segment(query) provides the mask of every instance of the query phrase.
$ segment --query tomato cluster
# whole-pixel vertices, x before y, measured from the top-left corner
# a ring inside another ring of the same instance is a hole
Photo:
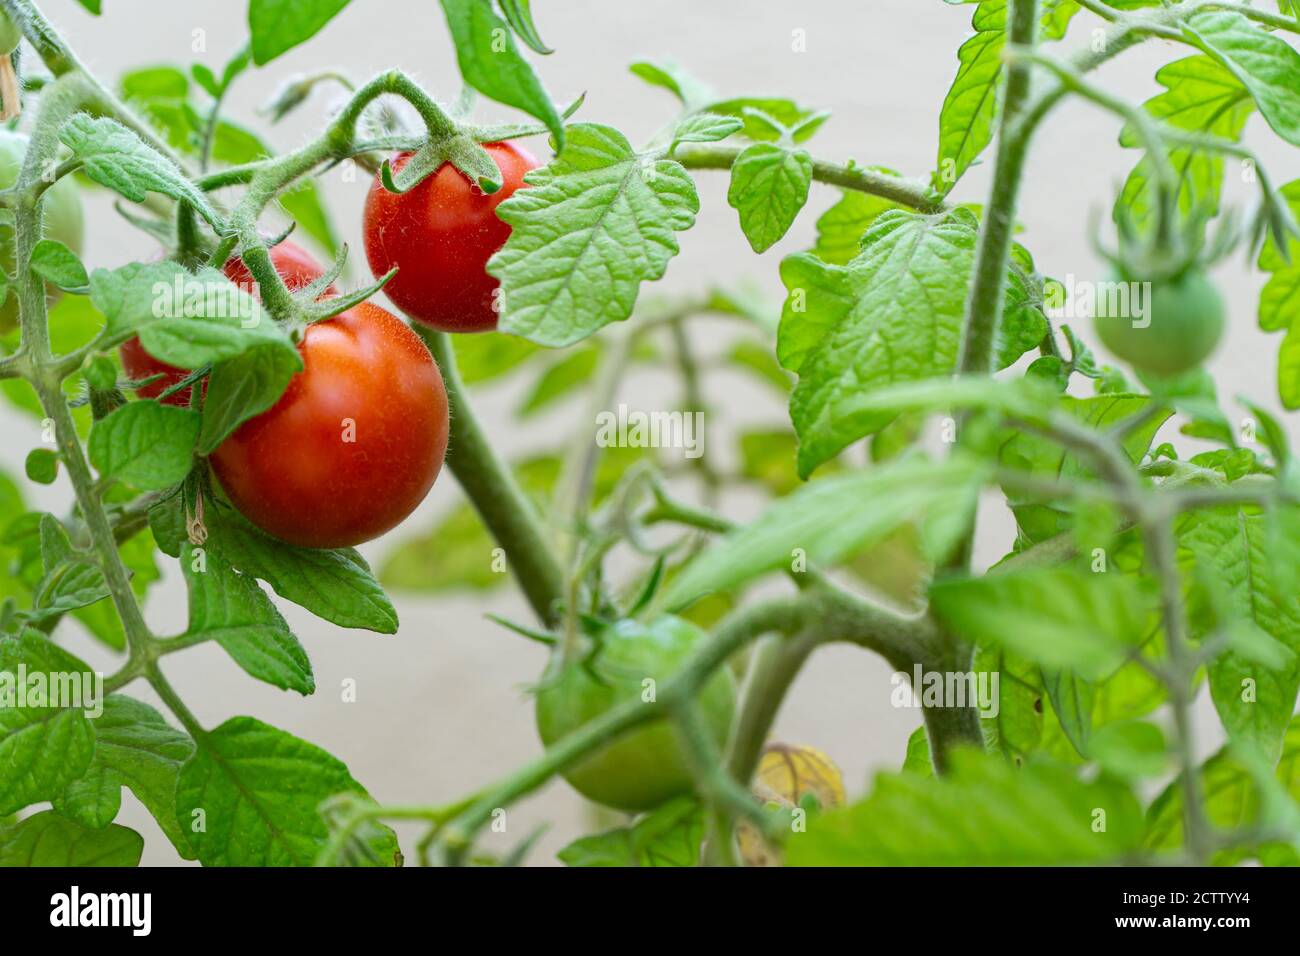
[[[420,338],[392,314],[368,302],[306,328],[298,345],[304,367],[272,408],[242,424],[209,458],[224,495],[255,525],[289,543],[307,547],[352,546],[382,534],[402,521],[425,497],[440,470],[449,434],[448,401],[440,372]],[[488,258],[508,239],[510,228],[496,216],[496,206],[523,185],[523,175],[538,163],[516,143],[487,143],[486,148],[502,172],[503,188],[488,196],[448,163],[406,193],[388,193],[378,177],[367,198],[363,225],[368,261],[377,276],[399,268],[384,292],[414,320],[443,331],[474,332],[496,328],[496,280],[485,271]],[[120,346],[122,365],[144,398],[158,398],[191,373],[150,356],[137,337]],[[284,240],[270,249],[272,263],[290,291],[302,290],[325,274],[316,259],[300,246]],[[233,258],[223,267],[227,278],[256,295],[254,280],[241,259]],[[160,399],[168,404],[189,405],[191,390],[184,387]],[[400,153],[391,162],[400,171],[412,154]]]

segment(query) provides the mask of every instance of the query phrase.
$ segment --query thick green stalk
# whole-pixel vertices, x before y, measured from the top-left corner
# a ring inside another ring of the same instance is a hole
[[[416,323],[415,329],[429,347],[442,372],[450,406],[451,430],[446,462],[494,538],[505,550],[509,564],[538,618],[548,626],[555,626],[561,620],[558,612],[565,590],[565,579],[534,508],[495,451],[484,434],[468,402],[466,390],[459,377],[449,338],[445,333],[435,332]]]

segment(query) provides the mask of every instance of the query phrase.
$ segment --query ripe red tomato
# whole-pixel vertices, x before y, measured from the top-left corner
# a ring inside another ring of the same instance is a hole
[[[450,332],[477,332],[495,329],[499,320],[493,297],[499,282],[485,271],[487,261],[506,241],[512,229],[495,215],[496,206],[523,185],[523,175],[540,164],[514,141],[484,144],[503,175],[503,188],[488,196],[448,162],[403,195],[387,192],[378,176],[370,188],[365,205],[363,224],[365,249],[372,272],[379,278],[396,265],[400,270],[383,289],[388,298],[408,316],[438,330]],[[392,168],[399,171],[413,154],[403,151],[392,160]]]
[[[209,458],[226,496],[242,514],[269,534],[295,545],[307,547],[342,547],[365,542],[391,529],[419,505],[435,481],[445,454],[449,426],[447,398],[440,372],[423,342],[398,317],[365,301],[334,318],[308,326],[298,347],[305,365],[273,408],[241,425]]]
[[[136,391],[141,398],[154,398],[189,374],[189,370],[181,369],[156,359],[145,350],[138,337],[132,337],[120,346],[119,355],[126,373],[131,380],[141,380],[157,375],[163,376]],[[309,285],[324,274],[324,269],[309,251],[289,241],[283,241],[269,250],[272,263],[290,291],[296,291]],[[257,298],[257,288],[252,276],[240,258],[232,256],[223,267],[225,276]],[[168,396],[163,403],[188,407],[191,390],[187,388]],[[332,285],[326,294],[335,291]]]

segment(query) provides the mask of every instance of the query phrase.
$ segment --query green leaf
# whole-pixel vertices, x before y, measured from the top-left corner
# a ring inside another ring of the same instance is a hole
[[[148,352],[160,360],[182,368],[198,368],[206,364],[229,360],[252,348],[273,343],[288,352],[297,352],[287,334],[262,311],[256,299],[227,279],[222,273],[206,268],[193,275],[173,262],[132,263],[114,270],[96,269],[90,277],[91,300],[106,318],[105,344],[117,344],[136,332]]]
[[[279,194],[277,201],[287,215],[296,223],[301,230],[314,239],[332,256],[339,252],[340,241],[324,203],[324,199],[314,180],[304,178],[299,184]]]
[[[743,150],[733,162],[727,203],[739,211],[741,227],[755,252],[762,252],[769,248],[785,234],[806,202],[812,177],[812,159],[806,150],[790,149],[768,143],[756,143]]]
[[[307,695],[315,691],[315,682],[307,655],[273,604],[253,578],[239,573],[221,556],[209,550],[200,557],[188,542],[181,549],[181,562],[189,596],[189,623],[186,636],[216,640],[247,674],[274,686]]]
[[[950,776],[927,777],[912,773],[878,775],[871,796],[847,808],[828,811],[809,820],[807,833],[794,835],[787,843],[787,864],[795,866],[960,866],[1071,865],[1118,862],[1141,846],[1142,808],[1128,788],[1109,777],[1085,783],[1074,769],[1054,764],[1030,764],[1018,770],[999,757],[959,751]]]
[[[88,286],[89,279],[84,266],[74,251],[56,239],[40,239],[33,248],[31,256],[31,268],[35,273],[61,289],[73,292],[85,292]]]
[[[668,60],[658,63],[645,61],[633,63],[628,69],[631,73],[649,84],[668,90],[689,110],[697,110],[715,97],[713,90],[674,61]]]
[[[679,122],[674,131],[671,147],[681,142],[714,142],[722,140],[742,129],[745,123],[738,117],[729,117],[705,112],[687,115]]]
[[[89,178],[134,202],[143,202],[150,191],[162,193],[174,199],[186,201],[216,229],[221,230],[220,219],[206,197],[171,161],[148,146],[136,133],[112,119],[80,113],[68,121],[59,131],[59,138],[82,163],[81,169]]]
[[[876,218],[863,238],[863,251],[846,266],[830,265],[805,252],[784,259],[780,271],[788,292],[779,329],[777,353],[782,365],[800,376],[790,402],[791,416],[800,439],[799,469],[804,476],[854,442],[884,427],[895,415],[868,407],[873,390],[887,385],[948,374],[955,368],[959,351],[968,277],[973,267],[978,222],[968,211],[932,217],[892,210]],[[1015,324],[1004,319],[1004,336]]]
[[[693,797],[679,797],[671,800],[642,817],[633,825],[615,828],[598,834],[581,838],[564,847],[557,855],[561,862],[573,867],[697,867],[704,834],[703,813]]]
[[[571,350],[549,365],[536,380],[519,405],[519,416],[526,417],[533,415],[565,397],[591,380],[599,362],[600,350],[593,347],[584,347]]]
[[[548,54],[554,51],[545,45],[540,36],[533,21],[530,5],[530,0],[499,0],[502,11],[516,34],[536,52],[542,54]]]
[[[843,266],[856,257],[861,250],[861,240],[874,221],[884,212],[900,208],[896,203],[870,194],[846,190],[839,201],[819,217],[816,224],[817,240],[812,253],[825,262]]]
[[[251,34],[251,47],[253,62],[258,66],[263,66],[277,57],[314,36],[348,4],[349,0],[250,0],[248,10],[248,22]]]
[[[1281,37],[1258,28],[1242,14],[1231,11],[1195,13],[1183,23],[1183,34],[1217,60],[1249,89],[1261,114],[1277,134],[1292,145],[1300,146],[1300,101],[1295,92],[1300,86],[1300,54]]]
[[[310,866],[328,833],[318,809],[321,803],[335,794],[353,792],[368,796],[343,763],[316,746],[249,717],[235,717],[203,737],[193,758],[182,769],[177,789],[177,818],[201,861],[206,866]],[[386,827],[377,829],[373,848],[377,857],[394,862],[398,850],[395,836]],[[205,826],[200,831],[193,825],[200,819],[199,810]]]
[[[210,375],[204,401],[202,425],[198,440],[198,453],[206,455],[215,450],[240,424],[272,407],[279,399],[291,380],[303,367],[300,355],[295,351],[290,352],[275,344],[266,344],[249,349],[237,357],[215,365]]]
[[[1169,761],[1165,739],[1160,729],[1153,724],[1141,721],[1110,723],[1099,728],[1091,740],[1090,753],[1103,769],[1120,777],[1133,780],[1160,775],[1168,769]]]
[[[924,777],[932,777],[934,773],[933,766],[926,729],[923,725],[915,729],[908,739],[906,753],[901,772],[913,774]]]
[[[1286,330],[1287,334],[1280,348],[1278,363],[1278,391],[1283,406],[1289,410],[1300,408],[1300,240],[1292,238],[1284,251],[1270,235],[1261,249],[1257,267],[1272,274],[1261,293],[1258,316],[1261,329],[1268,331]],[[1279,197],[1288,204],[1293,216],[1300,213],[1300,180],[1295,180],[1278,189]]]
[[[200,428],[200,416],[190,409],[160,404],[153,401],[129,402],[93,425],[88,445],[89,459],[103,478],[116,478],[142,490],[165,489],[181,481],[189,473]]]
[[[1148,605],[1135,579],[1117,572],[1092,573],[1069,565],[1012,572],[994,572],[978,578],[952,578],[935,583],[930,590],[932,608],[951,629],[974,643],[1000,645],[1050,668],[1068,668],[1087,678],[1102,677],[1118,666],[1147,633]]]
[[[25,819],[10,827],[0,829],[0,867],[138,867],[143,850],[143,839],[139,833],[116,824],[99,830],[88,829],[51,811],[43,811]]]
[[[1225,506],[1183,514],[1176,525],[1181,560],[1208,573],[1230,622],[1238,620],[1259,629],[1293,653],[1287,664],[1279,669],[1259,662],[1256,654],[1243,654],[1240,647],[1231,647],[1207,665],[1211,696],[1230,741],[1252,747],[1271,760],[1278,754],[1283,736],[1295,710],[1300,681],[1300,612],[1289,576],[1298,559],[1293,542],[1283,541],[1281,550],[1272,535],[1279,519],[1251,506]],[[1190,622],[1195,637],[1210,638],[1212,622],[1197,614]]]
[[[541,352],[541,347],[521,337],[495,332],[487,332],[473,335],[458,335],[452,337],[457,369],[463,382],[469,386],[493,380],[514,370]]]
[[[57,479],[59,461],[58,454],[51,449],[37,448],[29,452],[25,460],[24,471],[29,480],[39,484],[50,485]]]
[[[44,620],[90,605],[108,596],[109,592],[102,569],[87,555],[75,553],[65,530],[52,515],[46,514],[40,518],[41,550],[45,573],[33,590],[33,620]]]
[[[1154,117],[1179,129],[1210,134],[1233,141],[1237,140],[1254,108],[1250,93],[1232,73],[1210,56],[1195,55],[1166,65],[1157,72],[1156,79],[1167,89],[1145,103],[1143,108]],[[1179,183],[1178,208],[1185,214],[1217,211],[1224,175],[1224,160],[1220,153],[1173,148],[1168,156]],[[1155,202],[1150,189],[1152,172],[1149,158],[1143,158],[1129,175],[1116,205],[1117,210],[1125,208],[1134,224],[1140,227],[1148,222],[1155,208]],[[1121,141],[1125,146],[1143,145],[1140,137],[1130,125],[1122,132]]]
[[[54,679],[63,687],[73,675],[81,682],[83,693],[94,675],[89,667],[36,632],[25,630],[21,636],[0,638],[0,719],[0,791],[0,815],[7,815],[36,802],[54,799],[89,767],[94,751],[93,729],[83,709],[76,707],[50,706],[48,696],[41,700],[19,697],[19,673],[27,678],[27,692],[31,694],[34,675],[42,675],[46,686]]]
[[[1200,770],[1204,812],[1213,829],[1220,832],[1238,831],[1259,823],[1262,816],[1261,780],[1226,746],[1204,763]],[[1184,844],[1184,816],[1181,781],[1175,779],[1153,802],[1148,811],[1147,846],[1154,850],[1173,850]],[[1295,801],[1300,801],[1300,717],[1291,721],[1284,739],[1274,778],[1276,785]],[[1283,843],[1272,843],[1252,848],[1223,851],[1213,861],[1218,864],[1234,864],[1254,857],[1267,865],[1300,866],[1300,846]]]
[[[1093,690],[1091,682],[1069,671],[1049,668],[1043,670],[1043,683],[1054,711],[1066,735],[1077,752],[1084,757],[1089,756],[1089,740],[1092,728]]]
[[[707,592],[727,590],[780,567],[795,570],[801,558],[809,565],[831,566],[852,553],[877,542],[902,525],[915,523],[921,531],[925,554],[934,560],[945,555],[970,522],[984,475],[982,467],[958,457],[941,462],[910,458],[862,471],[815,481],[773,504],[754,521],[726,535],[690,562],[671,584],[663,602],[670,608],[680,608]]]
[[[1091,464],[1052,440],[1025,432],[1008,429],[999,456],[1002,464],[1023,473],[1064,481],[1096,480]],[[1070,529],[1075,505],[1070,502],[1043,503],[1041,496],[1027,497],[1009,490],[1008,498],[1016,517],[1021,544],[1028,546]],[[1109,393],[1085,398],[1066,396],[1056,399],[1057,406],[1092,429],[1102,431],[1146,410],[1152,400],[1145,396],[1120,393]],[[1140,428],[1132,430],[1122,444],[1131,462],[1139,463],[1149,449],[1154,436],[1171,415],[1162,410]]]
[[[94,720],[95,750],[89,769],[54,800],[54,806],[63,815],[93,829],[103,828],[116,817],[121,804],[121,787],[127,786],[154,817],[183,858],[194,858],[184,835],[177,825],[175,810],[175,792],[181,766],[194,752],[194,743],[187,735],[173,728],[152,707],[128,697],[114,694],[105,699],[103,714]]]
[[[972,25],[977,32],[962,45],[958,52],[959,69],[941,110],[938,154],[933,182],[934,189],[946,194],[991,142],[998,110],[1007,33],[1007,0],[982,0],[974,11]],[[1072,0],[1049,0],[1041,6],[1042,35],[1048,39],[1060,39],[1078,7]]]
[[[527,113],[545,124],[553,136],[558,150],[562,150],[566,142],[566,134],[560,115],[529,63],[523,58],[505,21],[498,17],[490,4],[479,0],[440,0],[455,46],[458,63],[465,82],[489,98]]]
[[[500,329],[548,346],[561,347],[577,342],[610,323],[630,316],[641,282],[660,278],[678,247],[674,233],[691,227],[699,205],[692,179],[681,165],[668,159],[649,160],[638,155],[620,132],[608,127],[580,123],[570,128],[568,146],[549,164],[526,175],[529,188],[519,190],[496,209],[499,217],[514,228],[508,242],[489,260],[488,271],[501,280],[504,307]]]
[[[343,627],[362,628],[383,633],[395,633],[399,624],[396,612],[362,556],[353,548],[325,549],[298,548],[266,535],[231,509],[210,509],[205,517],[208,536],[206,547],[244,574],[263,580],[280,596],[299,605],[315,615]],[[149,520],[161,550],[177,558],[187,534],[179,495],[150,509]]]

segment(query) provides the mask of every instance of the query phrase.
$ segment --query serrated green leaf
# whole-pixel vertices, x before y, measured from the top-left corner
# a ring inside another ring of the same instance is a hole
[[[1085,783],[1073,768],[1050,764],[1033,764],[1017,770],[999,757],[959,751],[951,776],[929,778],[916,774],[878,775],[871,796],[849,807],[821,814],[809,820],[807,832],[787,841],[787,864],[795,866],[929,865],[936,866],[1062,865],[1118,862],[1140,847],[1143,820],[1140,804],[1127,787],[1108,777]]]
[[[862,252],[846,266],[831,265],[806,252],[785,258],[780,271],[788,292],[779,329],[777,354],[782,366],[800,376],[790,402],[791,416],[800,439],[800,473],[805,476],[849,445],[885,426],[897,414],[872,407],[872,392],[887,385],[948,375],[955,369],[960,347],[967,285],[978,235],[975,216],[963,210],[948,215],[930,216],[891,210],[876,218],[864,236]],[[1042,316],[1028,306],[1024,281],[1016,275],[1000,335],[999,365],[1044,327]]]
[[[149,192],[157,192],[188,203],[214,227],[221,230],[220,219],[206,197],[173,163],[146,144],[135,132],[107,117],[93,117],[81,112],[69,120],[59,131],[59,138],[82,163],[81,169],[89,178],[134,202],[143,202]]]
[[[939,147],[933,184],[939,192],[948,193],[992,140],[998,110],[1007,34],[1007,0],[981,0],[973,13],[972,25],[976,32],[958,50],[959,68],[940,113]],[[1069,22],[1079,8],[1072,0],[1047,0],[1041,7],[1041,33],[1045,39],[1061,39]]]
[[[991,574],[975,578],[951,578],[934,583],[930,591],[932,608],[950,629],[974,643],[1000,645],[1049,668],[1068,668],[1089,679],[1106,675],[1117,667],[1146,634],[1150,607],[1135,579],[1116,571],[1096,574],[1070,565]]]
[[[634,825],[616,828],[597,834],[581,838],[567,845],[557,855],[561,862],[573,867],[688,867],[698,865],[704,830],[703,815],[694,797],[681,797],[671,800],[640,818]]]
[[[173,728],[151,706],[116,693],[105,698],[103,714],[91,722],[95,736],[95,753],[87,772],[69,785],[62,795],[54,800],[54,806],[63,815],[93,829],[102,828],[115,818],[120,807],[122,786],[128,787],[155,818],[183,858],[194,857],[184,835],[177,825],[175,810],[175,793],[180,767],[194,753],[194,743],[187,735]]]
[[[506,245],[489,260],[488,271],[501,280],[503,303],[501,329],[546,346],[561,347],[577,342],[610,323],[630,316],[641,282],[660,278],[678,248],[675,233],[693,225],[699,201],[690,175],[677,163],[667,159],[647,160],[638,155],[620,132],[608,127],[580,123],[570,128],[568,146],[549,164],[526,175],[529,188],[519,190],[496,209],[499,217],[514,228]]]
[[[1278,518],[1247,505],[1195,510],[1181,517],[1176,526],[1181,559],[1207,571],[1226,602],[1224,612],[1264,632],[1293,654],[1287,665],[1279,669],[1259,662],[1254,654],[1243,654],[1240,648],[1231,648],[1213,659],[1207,666],[1211,696],[1230,740],[1250,746],[1270,759],[1277,756],[1283,736],[1295,710],[1300,681],[1300,611],[1284,567],[1294,567],[1296,555],[1289,541],[1281,551],[1270,533]],[[1189,623],[1196,637],[1210,638],[1204,618],[1194,615]]]
[[[812,252],[825,262],[843,266],[856,257],[861,250],[861,240],[873,222],[884,212],[900,208],[896,203],[870,194],[846,190],[839,201],[819,217],[816,224],[817,240]]]
[[[554,138],[558,150],[562,150],[567,139],[560,115],[531,66],[519,52],[509,27],[495,12],[490,4],[476,0],[440,0],[455,46],[460,72],[466,83],[490,99],[522,110],[545,124]]]
[[[0,815],[12,813],[36,802],[54,799],[89,767],[94,751],[93,730],[84,710],[78,707],[49,706],[48,687],[52,680],[75,687],[63,678],[77,676],[83,695],[93,691],[84,685],[94,677],[89,667],[36,632],[26,631],[21,636],[0,638],[0,693],[5,705],[0,707],[0,780]],[[32,692],[31,676],[44,675],[47,697],[39,701],[19,696],[18,676],[28,679],[28,693]],[[82,703],[88,706],[92,702],[83,698]]]
[[[336,794],[354,792],[368,797],[363,788],[354,780],[343,763],[316,746],[252,718],[236,716],[203,737],[193,758],[183,766],[177,788],[177,819],[204,866],[305,866],[313,863],[329,831],[317,810],[323,801]],[[377,828],[373,849],[376,857],[395,862],[398,844],[390,829]],[[195,829],[196,811],[202,811],[204,830]]]
[[[256,299],[215,270],[205,268],[193,275],[173,262],[132,263],[114,270],[96,269],[90,277],[91,299],[107,320],[104,336],[106,346],[120,343],[135,332],[149,353],[158,359],[181,368],[198,368],[206,364],[229,360],[252,348],[272,344],[290,352],[296,351],[287,334],[262,310]]]
[[[315,684],[309,659],[283,618],[253,578],[238,573],[224,558],[209,550],[199,560],[188,542],[181,549],[181,563],[189,596],[189,622],[186,635],[216,640],[247,674],[280,688],[306,695],[314,692]]]
[[[165,489],[183,480],[190,470],[201,423],[199,414],[187,408],[164,405],[151,401],[129,402],[93,425],[88,445],[89,459],[103,478],[116,478],[142,490]]]
[[[292,379],[303,367],[300,355],[273,343],[252,348],[229,360],[216,364],[209,376],[197,449],[199,454],[209,454],[219,446],[240,424],[272,407],[278,400]]]
[[[925,555],[933,560],[945,555],[969,523],[984,476],[983,467],[958,457],[940,463],[917,459],[893,462],[873,469],[817,480],[775,503],[751,523],[724,536],[692,560],[672,582],[663,599],[669,609],[682,607],[705,593],[727,590],[778,568],[793,568],[800,556],[807,565],[833,565],[854,552],[880,540],[900,526],[914,523],[921,529]]]
[[[299,605],[315,615],[343,627],[361,628],[383,633],[396,633],[398,625],[397,613],[363,557],[353,548],[313,549],[295,547],[263,533],[231,509],[210,509],[204,518],[208,532],[206,547],[244,574],[265,581],[279,596]],[[179,495],[150,509],[150,524],[162,552],[177,557],[186,538],[184,516]]]
[[[806,202],[812,177],[812,160],[806,150],[790,149],[768,143],[756,143],[743,150],[732,165],[728,203],[739,212],[741,227],[755,252],[762,252],[769,248],[785,234]]]
[[[1243,15],[1234,11],[1213,11],[1194,14],[1185,21],[1182,28],[1185,35],[1228,69],[1250,92],[1261,114],[1280,137],[1293,145],[1300,146],[1300,100],[1294,92],[1300,88],[1300,53],[1279,36],[1259,28]]]
[[[1144,109],[1154,117],[1179,129],[1210,134],[1233,141],[1238,139],[1254,107],[1248,90],[1231,72],[1209,56],[1195,55],[1166,65],[1157,72],[1156,79],[1167,89],[1144,103]],[[1175,148],[1170,151],[1169,160],[1178,179],[1180,212],[1187,214],[1217,211],[1224,174],[1224,159],[1219,153]],[[1149,221],[1155,207],[1150,187],[1152,171],[1149,158],[1144,158],[1129,175],[1115,209],[1125,209],[1134,224],[1140,227]],[[1137,146],[1142,144],[1135,130],[1127,126],[1120,139],[1124,146]]]

